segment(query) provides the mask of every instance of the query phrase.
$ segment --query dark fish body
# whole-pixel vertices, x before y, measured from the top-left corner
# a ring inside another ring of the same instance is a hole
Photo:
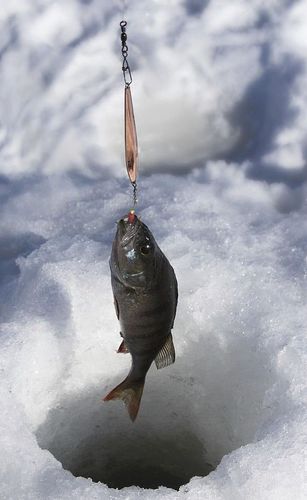
[[[125,403],[132,421],[136,418],[143,390],[146,374],[152,363],[155,359],[157,368],[161,368],[175,362],[175,353],[172,341],[171,330],[173,326],[177,304],[177,283],[174,270],[156,242],[148,227],[134,215],[119,221],[110,259],[111,277],[115,306],[121,329],[123,340],[118,352],[130,352],[132,359],[132,366],[127,378],[104,398],[105,400],[122,399]]]

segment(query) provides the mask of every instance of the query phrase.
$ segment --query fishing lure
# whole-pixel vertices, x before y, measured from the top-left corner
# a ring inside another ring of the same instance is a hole
[[[125,157],[126,167],[129,179],[133,187],[133,206],[137,205],[137,185],[138,163],[138,147],[137,134],[134,115],[132,96],[130,86],[132,82],[132,77],[128,59],[127,33],[126,31],[127,21],[120,21],[121,33],[122,51],[123,61],[122,68],[125,86],[124,95],[124,108],[125,112],[124,116],[125,130]]]

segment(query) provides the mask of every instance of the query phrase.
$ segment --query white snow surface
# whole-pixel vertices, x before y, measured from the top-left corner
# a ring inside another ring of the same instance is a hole
[[[139,417],[132,425],[121,402],[102,403],[101,399],[129,371],[130,357],[116,354],[120,339],[113,303],[108,262],[116,222],[130,207],[130,191],[123,164],[122,84],[119,32],[125,2],[90,0],[34,0],[27,2],[9,1],[0,6],[0,96],[0,350],[1,391],[0,436],[0,500],[92,499],[261,500],[305,499],[307,495],[306,473],[307,425],[306,418],[307,232],[306,171],[307,37],[307,2],[282,0],[186,0],[126,2],[129,55],[134,80],[132,88],[141,153],[138,212],[175,268],[179,286],[179,303],[173,334],[177,358],[175,364],[162,370],[149,369]]]

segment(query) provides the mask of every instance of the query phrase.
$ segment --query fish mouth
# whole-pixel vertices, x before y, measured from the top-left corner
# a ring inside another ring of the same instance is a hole
[[[141,226],[139,219],[135,215],[133,222],[129,221],[128,217],[122,218],[118,223],[118,227],[120,242],[121,246],[124,247],[133,239],[139,230]]]

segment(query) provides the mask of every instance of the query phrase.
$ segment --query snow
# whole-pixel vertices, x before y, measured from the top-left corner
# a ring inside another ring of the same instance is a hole
[[[100,399],[128,373],[130,357],[116,354],[120,339],[113,305],[108,260],[116,222],[130,207],[131,194],[123,165],[122,136],[123,89],[120,68],[118,24],[123,14],[123,2],[67,1],[36,0],[32,2],[10,2],[1,10],[0,51],[1,94],[0,99],[0,301],[1,333],[0,498],[11,500],[80,499],[259,500],[306,499],[306,321],[307,211],[306,188],[306,1],[181,1],[127,2],[129,56],[134,76],[133,96],[141,150],[141,173],[138,211],[176,270],[179,286],[178,312],[173,333],[177,357],[174,365],[160,371],[149,370],[139,417],[133,425],[120,402],[104,403]]]

